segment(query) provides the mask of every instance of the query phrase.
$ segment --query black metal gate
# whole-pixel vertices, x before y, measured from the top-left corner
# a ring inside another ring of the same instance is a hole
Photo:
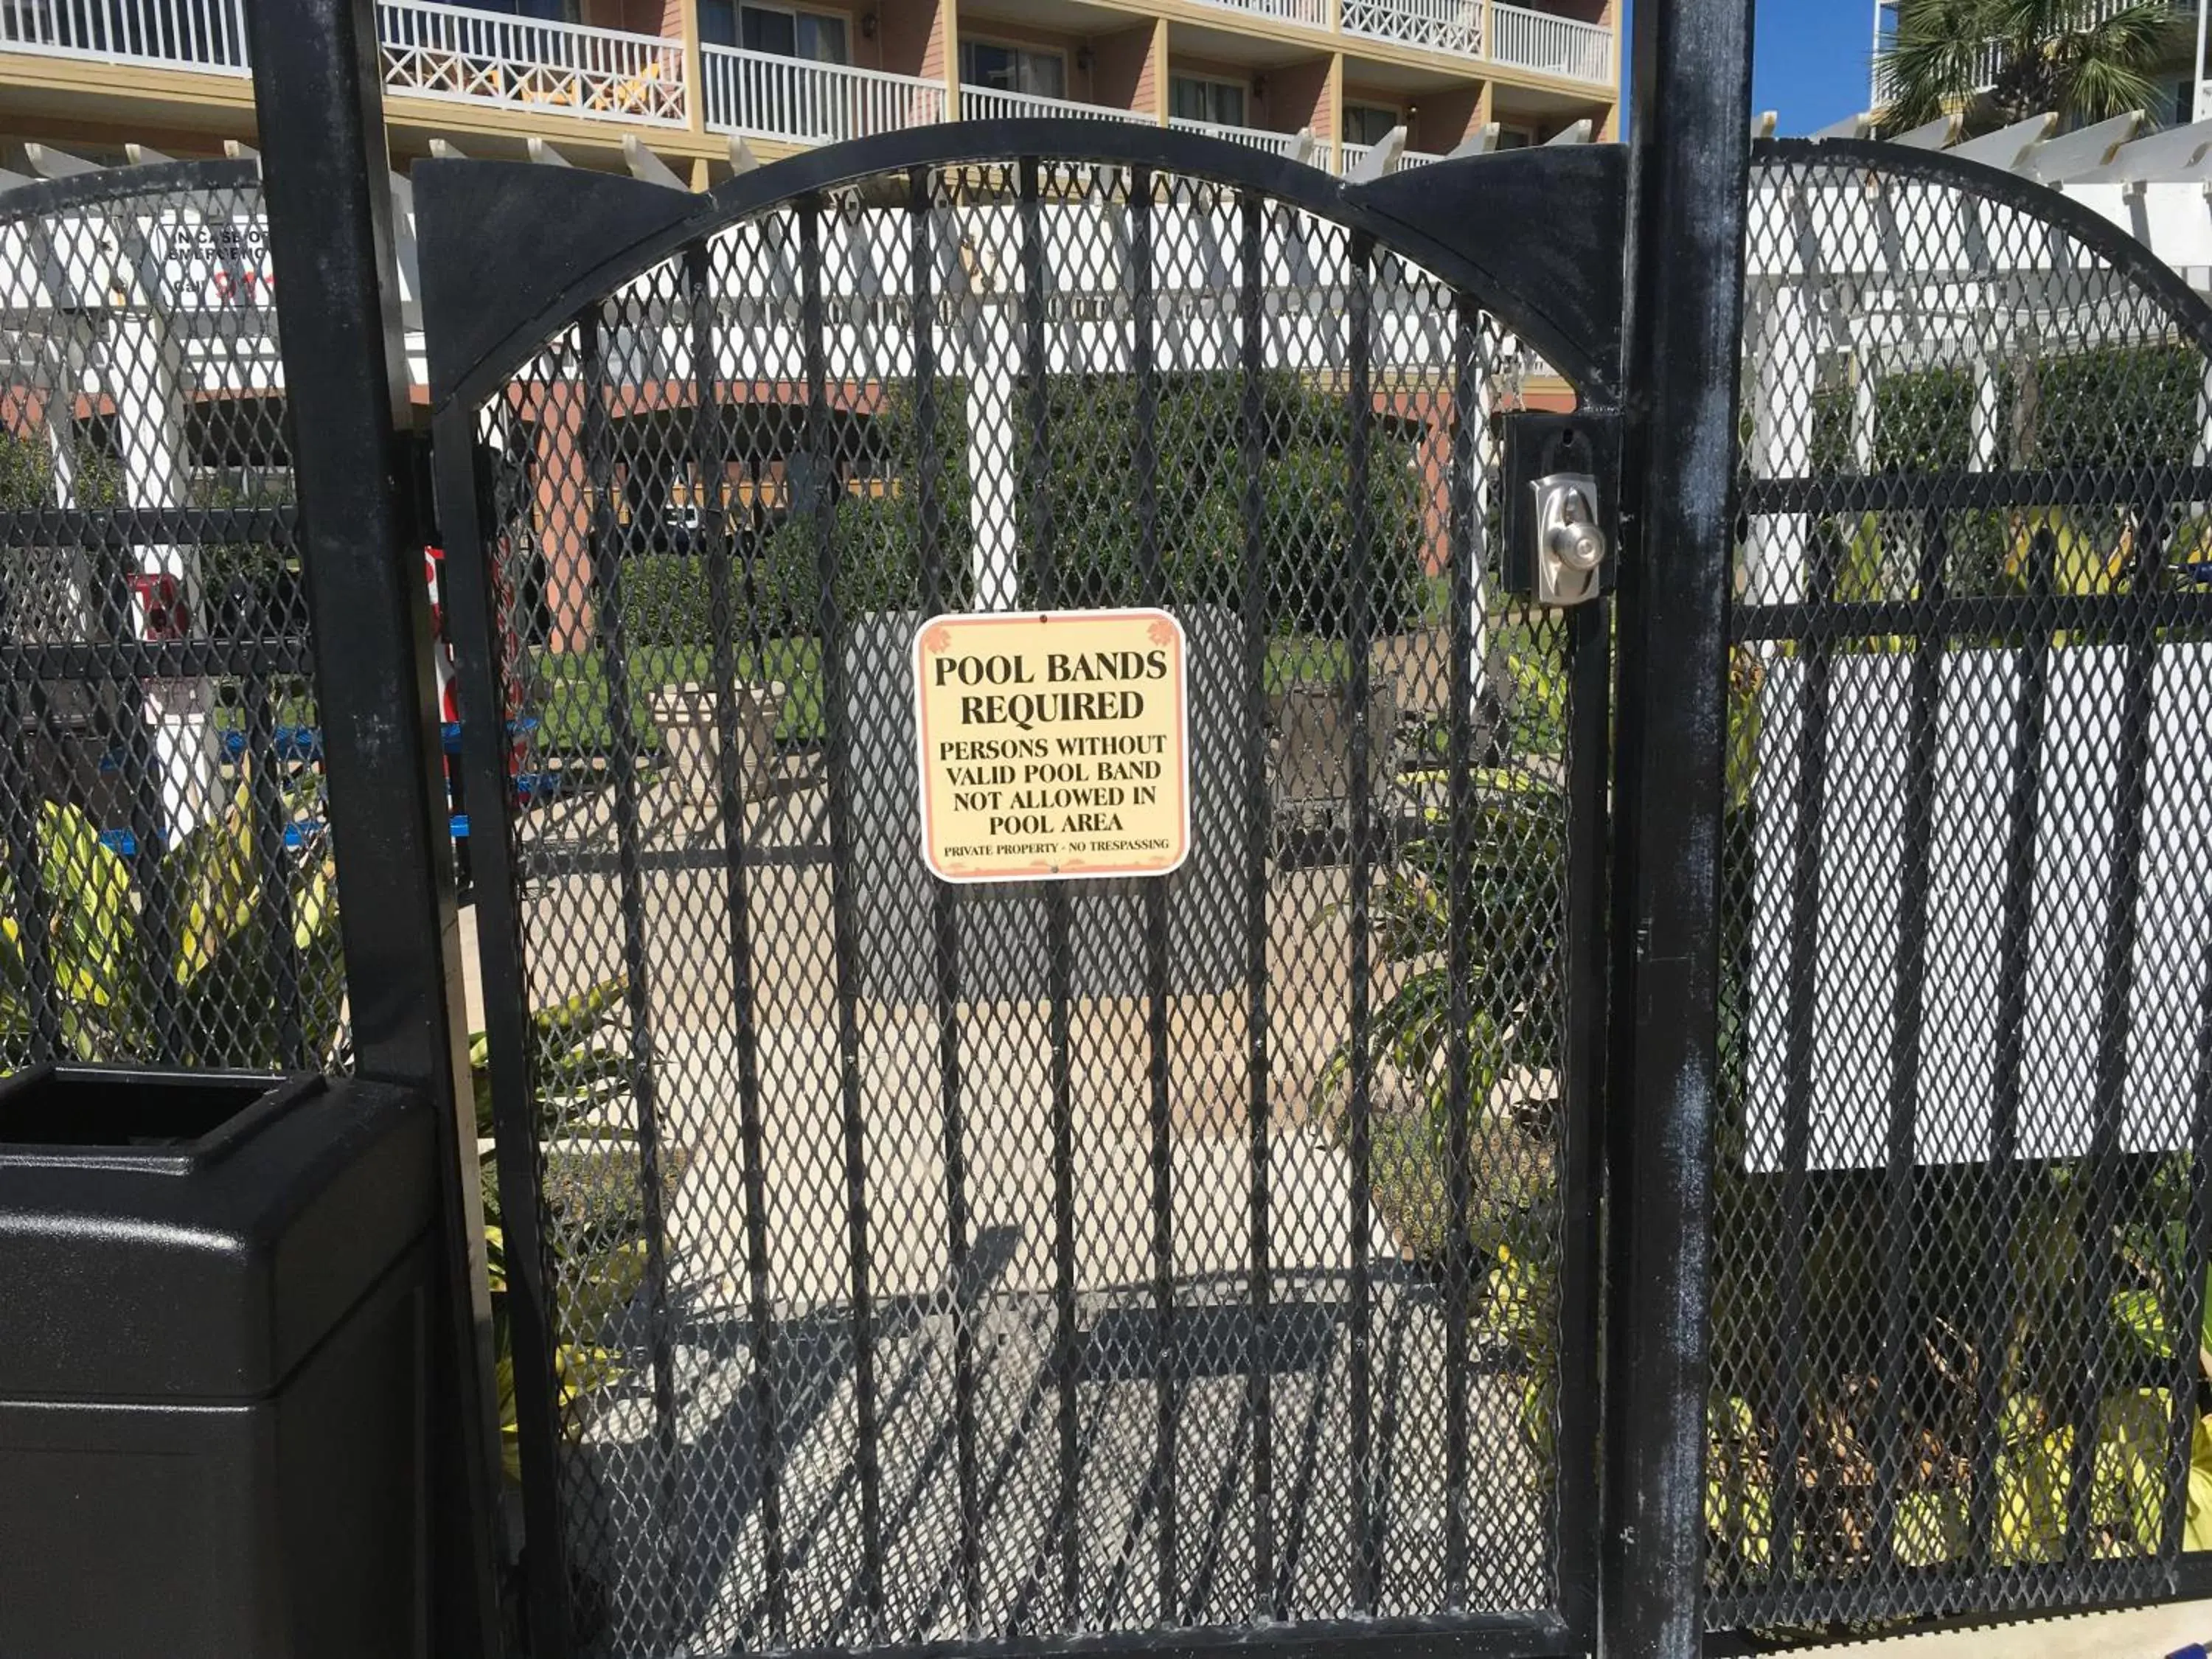
[[[497,1241],[528,1522],[532,1650],[640,1655],[1176,1638],[1178,1647],[1285,1638],[1527,1655],[1587,1650],[1594,1631],[1596,1140],[1607,628],[1604,602],[1553,611],[1504,591],[1503,456],[1532,404],[1568,410],[1603,455],[1619,371],[1620,156],[1601,149],[1455,162],[1353,188],[1297,164],[1164,130],[1048,124],[939,130],[838,147],[697,196],[547,168],[431,163],[416,173],[441,487],[464,688],[503,1231]],[[1167,607],[1188,639],[1193,852],[1168,878],[953,888],[921,864],[909,659],[919,622],[943,611]]]
[[[2212,1146],[2212,970],[2204,871],[2212,851],[2208,503],[2212,503],[2212,312],[2138,241],[2057,193],[1977,164],[1882,144],[1784,143],[1759,151],[1752,173],[1740,534],[1730,653],[1709,1463],[1710,1623],[1741,1627],[2047,1608],[2170,1596],[2212,1533],[2203,1323]]]

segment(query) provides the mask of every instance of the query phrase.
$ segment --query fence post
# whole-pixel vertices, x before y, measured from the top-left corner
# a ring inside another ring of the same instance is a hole
[[[466,1014],[422,538],[405,487],[407,454],[399,430],[410,397],[399,316],[374,0],[252,0],[250,39],[307,599],[316,644],[317,688],[357,1073],[422,1091],[448,1122],[431,1346],[431,1650],[444,1659],[497,1651],[495,1424],[489,1388],[490,1342],[473,1110],[467,1109]]]
[[[1726,616],[1735,472],[1748,137],[1751,0],[1644,0],[1635,9],[1627,337],[1613,893],[1616,961],[1609,1097],[1607,1386],[1600,1650],[1610,1659],[1694,1659],[1700,1649],[1705,1585],[1704,1494],[1718,978],[1718,891],[1725,705]]]

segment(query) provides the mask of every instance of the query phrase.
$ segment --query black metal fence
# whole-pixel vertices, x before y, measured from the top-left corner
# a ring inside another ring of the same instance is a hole
[[[2212,981],[2203,870],[2212,847],[2207,502],[2212,501],[2206,308],[2135,241],[2050,193],[1987,170],[1882,146],[1785,144],[1765,149],[1753,171],[1741,538],[1730,652],[1722,994],[1725,1104],[1718,1127],[1709,1498],[1715,1625],[1799,1624],[2126,1600],[2171,1590],[2179,1551],[2212,1540],[2186,1480],[2201,1437]]]
[[[1036,156],[883,169],[823,192],[715,206],[695,235],[604,262],[544,337],[495,317],[516,363],[439,416],[477,434],[483,547],[453,542],[492,649],[465,665],[472,708],[501,707],[512,732],[471,788],[518,799],[506,848],[478,848],[490,998],[539,1011],[494,1058],[507,1260],[533,1262],[543,1290],[515,1315],[517,1374],[561,1379],[523,1439],[567,1571],[549,1551],[538,1641],[597,1653],[884,1646],[1283,1628],[1455,1632],[1547,1651],[1587,1613],[1594,1197],[1588,1077],[1565,1048],[1574,1006],[1589,1021],[1600,958],[1570,924],[1569,860],[1599,833],[1603,624],[1541,611],[1499,590],[1498,431],[1521,404],[1518,359],[1482,303],[1353,228],[1254,187],[1147,165]],[[1193,850],[1169,878],[956,888],[921,865],[910,663],[918,628],[943,611],[1166,606],[1188,639]],[[534,573],[550,617],[542,645],[520,622]],[[434,276],[441,179],[424,185]]]
[[[1541,1655],[1592,1647],[1599,1564],[1659,1563],[1606,1639],[1657,1653],[1698,1609],[1717,1631],[2026,1611],[2172,1595],[2200,1541],[2212,1048],[2206,574],[2212,572],[2212,316],[2136,242],[2050,193],[1944,157],[1859,144],[1771,146],[1753,171],[1733,581],[1698,585],[1706,548],[1630,545],[1618,610],[1626,702],[1609,729],[1611,602],[1547,611],[1505,590],[1514,424],[1549,400],[1605,437],[1637,363],[1619,328],[1620,167],[1606,154],[1474,160],[1361,188],[1201,140],[1097,124],[872,140],[695,197],[551,168],[425,173],[422,276],[483,949],[484,1110],[497,1121],[489,1335],[509,1378],[533,1652],[1295,1644]],[[0,202],[0,1068],[47,1057],[292,1070],[362,1061],[467,1098],[430,675],[416,656],[418,550],[375,386],[377,202],[350,201],[344,281],[279,353],[260,184],[251,163],[190,163],[17,187]],[[1193,854],[1166,878],[956,888],[921,867],[908,652],[931,615],[1117,606],[1170,611],[1189,646]],[[1654,732],[1699,733],[1650,621],[1727,601],[1725,743],[1655,764]],[[383,183],[311,148],[270,173],[283,232],[310,231],[317,196]],[[1613,1352],[1668,1384],[1642,1420],[1613,1372],[1613,1484],[1597,1474],[1601,1308]],[[490,1408],[464,1364],[485,1285],[453,1252],[450,1397]],[[476,1122],[458,1108],[450,1243],[471,1237]],[[1665,1076],[1656,1008],[1719,1027]],[[264,88],[264,116],[303,131],[328,87]],[[1718,924],[1684,939],[1694,878],[1717,850]],[[1613,1297],[1597,1294],[1601,1197],[1613,1221]],[[1653,1229],[1713,1212],[1658,1268]],[[1630,475],[1664,458],[1629,405]],[[335,943],[342,846],[352,1006]],[[1697,799],[1718,773],[1717,842]]]
[[[17,187],[0,198],[0,672],[4,672],[7,741],[0,749],[8,932],[0,949],[0,1065],[46,1059],[284,1070],[343,1064],[347,1048],[333,875],[320,790],[312,639],[305,610],[264,204],[252,164],[226,162],[140,167]]]

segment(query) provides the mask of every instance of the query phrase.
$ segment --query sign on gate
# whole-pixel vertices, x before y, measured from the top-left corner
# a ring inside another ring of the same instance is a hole
[[[1164,875],[1181,866],[1188,851],[1190,820],[1185,634],[1175,618],[1161,610],[1129,610],[938,616],[919,629],[914,651],[923,852],[930,869],[945,880],[969,883]]]

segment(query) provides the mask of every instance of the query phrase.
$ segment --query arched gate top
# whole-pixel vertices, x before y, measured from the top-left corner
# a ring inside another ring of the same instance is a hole
[[[1477,296],[1591,401],[1613,402],[1620,380],[1625,155],[1617,145],[1541,148],[1438,162],[1365,184],[1348,184],[1300,161],[1182,130],[1076,118],[942,125],[868,137],[806,152],[693,195],[616,175],[506,162],[427,161],[414,173],[434,406],[480,401],[579,310],[686,243],[780,204],[887,173],[1035,156],[1057,161],[1138,166],[1245,189],[1360,232]]]
[[[1783,167],[1862,168],[1872,179],[1949,188],[2027,215],[2063,233],[2100,258],[2160,305],[2203,349],[2212,354],[2212,307],[2175,271],[2136,237],[2063,191],[1993,166],[1942,151],[1926,150],[1879,140],[1785,138],[1760,140],[1752,146],[1751,179],[1756,191],[1763,173]]]

